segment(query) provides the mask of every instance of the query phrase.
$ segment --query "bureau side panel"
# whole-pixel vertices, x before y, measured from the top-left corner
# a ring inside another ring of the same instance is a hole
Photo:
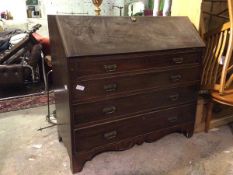
[[[58,133],[59,137],[61,137],[64,144],[67,148],[70,157],[72,158],[72,153],[71,126],[70,112],[69,95],[69,84],[68,75],[67,60],[65,56],[65,52],[63,46],[61,37],[59,31],[55,16],[48,16],[48,21],[49,31],[51,46],[51,52],[53,68],[53,79],[55,90],[55,96],[56,114],[58,122]]]

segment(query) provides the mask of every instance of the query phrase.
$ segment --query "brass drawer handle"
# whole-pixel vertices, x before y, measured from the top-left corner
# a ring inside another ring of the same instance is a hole
[[[115,138],[116,138],[117,134],[117,130],[116,132],[115,130],[104,134],[104,138],[107,140],[111,140]]]
[[[109,85],[104,85],[104,90],[107,92],[115,92],[117,89],[117,84],[107,84]]]
[[[182,75],[178,74],[176,75],[172,75],[170,76],[170,80],[174,83],[181,81],[182,77]]]
[[[106,72],[115,72],[117,69],[117,65],[115,64],[111,64],[113,65],[104,65],[104,68]]]
[[[108,107],[103,108],[103,110],[102,110],[105,115],[107,115],[112,114],[116,112],[116,107],[115,106],[112,106]]]
[[[179,99],[180,95],[179,94],[175,94],[168,97],[172,100],[170,101],[177,101]]]
[[[182,57],[176,57],[172,59],[175,64],[182,64],[184,60]]]
[[[174,117],[169,117],[167,120],[169,121],[167,122],[174,123],[178,120],[178,117],[176,116],[172,116]]]

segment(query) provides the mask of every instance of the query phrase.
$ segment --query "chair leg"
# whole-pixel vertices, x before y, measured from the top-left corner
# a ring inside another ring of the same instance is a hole
[[[208,132],[210,127],[210,123],[212,118],[213,102],[211,100],[207,105],[207,114],[205,124],[205,132]]]

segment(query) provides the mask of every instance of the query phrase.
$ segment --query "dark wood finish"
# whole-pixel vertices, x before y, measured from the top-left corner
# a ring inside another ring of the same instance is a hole
[[[67,76],[63,76],[68,74],[68,71],[67,62],[65,58],[64,60],[65,56],[64,47],[63,47],[61,38],[57,36],[57,33],[59,33],[56,21],[54,16],[50,16],[48,19],[49,26],[53,26],[53,28],[50,28],[50,34],[49,32],[51,44],[52,43],[56,43],[51,49],[51,55],[53,59],[53,74],[57,76],[53,76],[54,82],[55,93],[56,103],[56,113],[57,119],[59,122],[58,133],[58,137],[61,142],[61,139],[66,146],[68,151],[69,156],[72,157],[72,133],[70,132],[72,127],[72,120],[69,116],[71,115],[70,108],[69,95],[69,91],[67,90],[69,85],[69,81]],[[72,168],[72,164],[71,162],[71,166]]]
[[[97,101],[89,103],[78,104],[73,106],[75,124],[81,124],[85,122],[89,122],[101,120],[106,119],[111,119],[112,117],[116,117],[121,118],[126,116],[124,115],[131,115],[135,113],[141,113],[155,109],[162,108],[169,106],[187,103],[191,103],[196,101],[197,93],[197,86],[193,86],[189,87],[181,87],[163,90],[155,91],[149,91],[142,94],[138,94],[132,95],[131,94],[116,98],[102,101]]]
[[[189,20],[188,17],[165,17],[167,18],[159,17],[156,18],[152,17],[137,17],[135,22],[131,20],[131,17],[104,17],[74,16],[56,16],[59,29],[62,34],[63,43],[68,57],[84,56],[91,55],[107,55],[137,52],[144,52],[164,50],[203,47],[205,44],[197,34],[196,30],[193,25]],[[77,41],[79,41],[78,46]]]
[[[140,135],[146,133],[152,132],[160,129],[167,128],[188,122],[194,122],[194,117],[193,113],[195,113],[195,107],[196,109],[195,103],[193,104],[187,105],[179,107],[171,108],[164,110],[148,112],[149,113],[143,113],[140,115],[136,115],[132,118],[125,118],[121,120],[112,121],[110,125],[107,121],[107,123],[97,125],[93,127],[81,128],[75,130],[75,140],[76,152],[83,151],[87,151],[94,148],[101,146],[106,145],[110,143],[117,142],[124,139]]]
[[[73,100],[78,102],[83,101],[90,99],[97,98],[101,98],[104,96],[109,96],[121,94],[148,89],[154,88],[165,87],[172,85],[175,85],[185,83],[195,82],[199,81],[200,71],[200,67],[197,65],[189,67],[181,68],[171,68],[163,71],[162,67],[160,70],[149,70],[141,72],[131,72],[127,74],[120,75],[112,75],[106,77],[102,76],[98,78],[88,78],[77,80],[72,81],[73,85],[72,86],[72,93],[74,96]],[[77,84],[85,87],[85,91],[81,91],[76,89]]]
[[[108,151],[123,151],[131,148],[135,145],[140,145],[144,143],[145,142],[150,143],[155,141],[166,135],[171,134],[169,133],[179,132],[183,133],[187,138],[190,138],[193,134],[194,128],[194,124],[195,123],[192,122],[188,123],[184,123],[180,125],[174,126],[167,128],[159,130],[157,130],[147,133],[137,136],[126,139],[120,141],[115,143],[109,144],[105,146],[92,149],[87,152],[83,152],[75,153],[73,157],[74,157],[73,162],[73,172],[78,172],[82,171],[85,162],[90,160],[95,156],[100,153]]]
[[[167,51],[159,51],[155,53],[143,53],[131,54],[113,55],[109,56],[107,55],[92,57],[82,57],[82,59],[71,59],[69,60],[71,76],[76,74],[76,76],[71,77],[75,79],[83,77],[83,76],[87,76],[101,74],[108,74],[119,73],[142,70],[154,68],[161,69],[161,67],[166,67],[170,66],[172,67],[178,65],[189,65],[195,63],[199,64],[201,60],[200,49],[196,48],[194,49],[171,50]],[[133,62],[132,60],[133,57]]]
[[[106,151],[126,150],[137,144],[154,141],[169,133],[178,132],[184,133],[187,138],[193,135],[197,94],[200,80],[200,67],[203,43],[187,18],[180,17],[170,18],[137,18],[135,23],[128,18],[122,17],[97,17],[49,16],[49,28],[51,40],[53,65],[54,69],[54,79],[56,86],[56,101],[59,141],[63,141],[68,150],[71,161],[71,168],[73,172],[81,171],[86,161],[92,159],[96,154]]]

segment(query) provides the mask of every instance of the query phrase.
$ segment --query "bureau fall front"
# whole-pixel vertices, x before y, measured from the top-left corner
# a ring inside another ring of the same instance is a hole
[[[53,74],[55,89],[56,111],[58,123],[58,138],[64,142],[71,160],[71,168],[74,173],[81,171],[86,161],[91,160],[96,154],[107,151],[125,150],[144,142],[152,142],[168,134],[175,132],[183,133],[187,138],[193,135],[198,90],[199,89],[202,55],[204,44],[188,18],[184,17],[101,17],[75,16],[59,16],[53,15],[48,17],[52,52]]]

